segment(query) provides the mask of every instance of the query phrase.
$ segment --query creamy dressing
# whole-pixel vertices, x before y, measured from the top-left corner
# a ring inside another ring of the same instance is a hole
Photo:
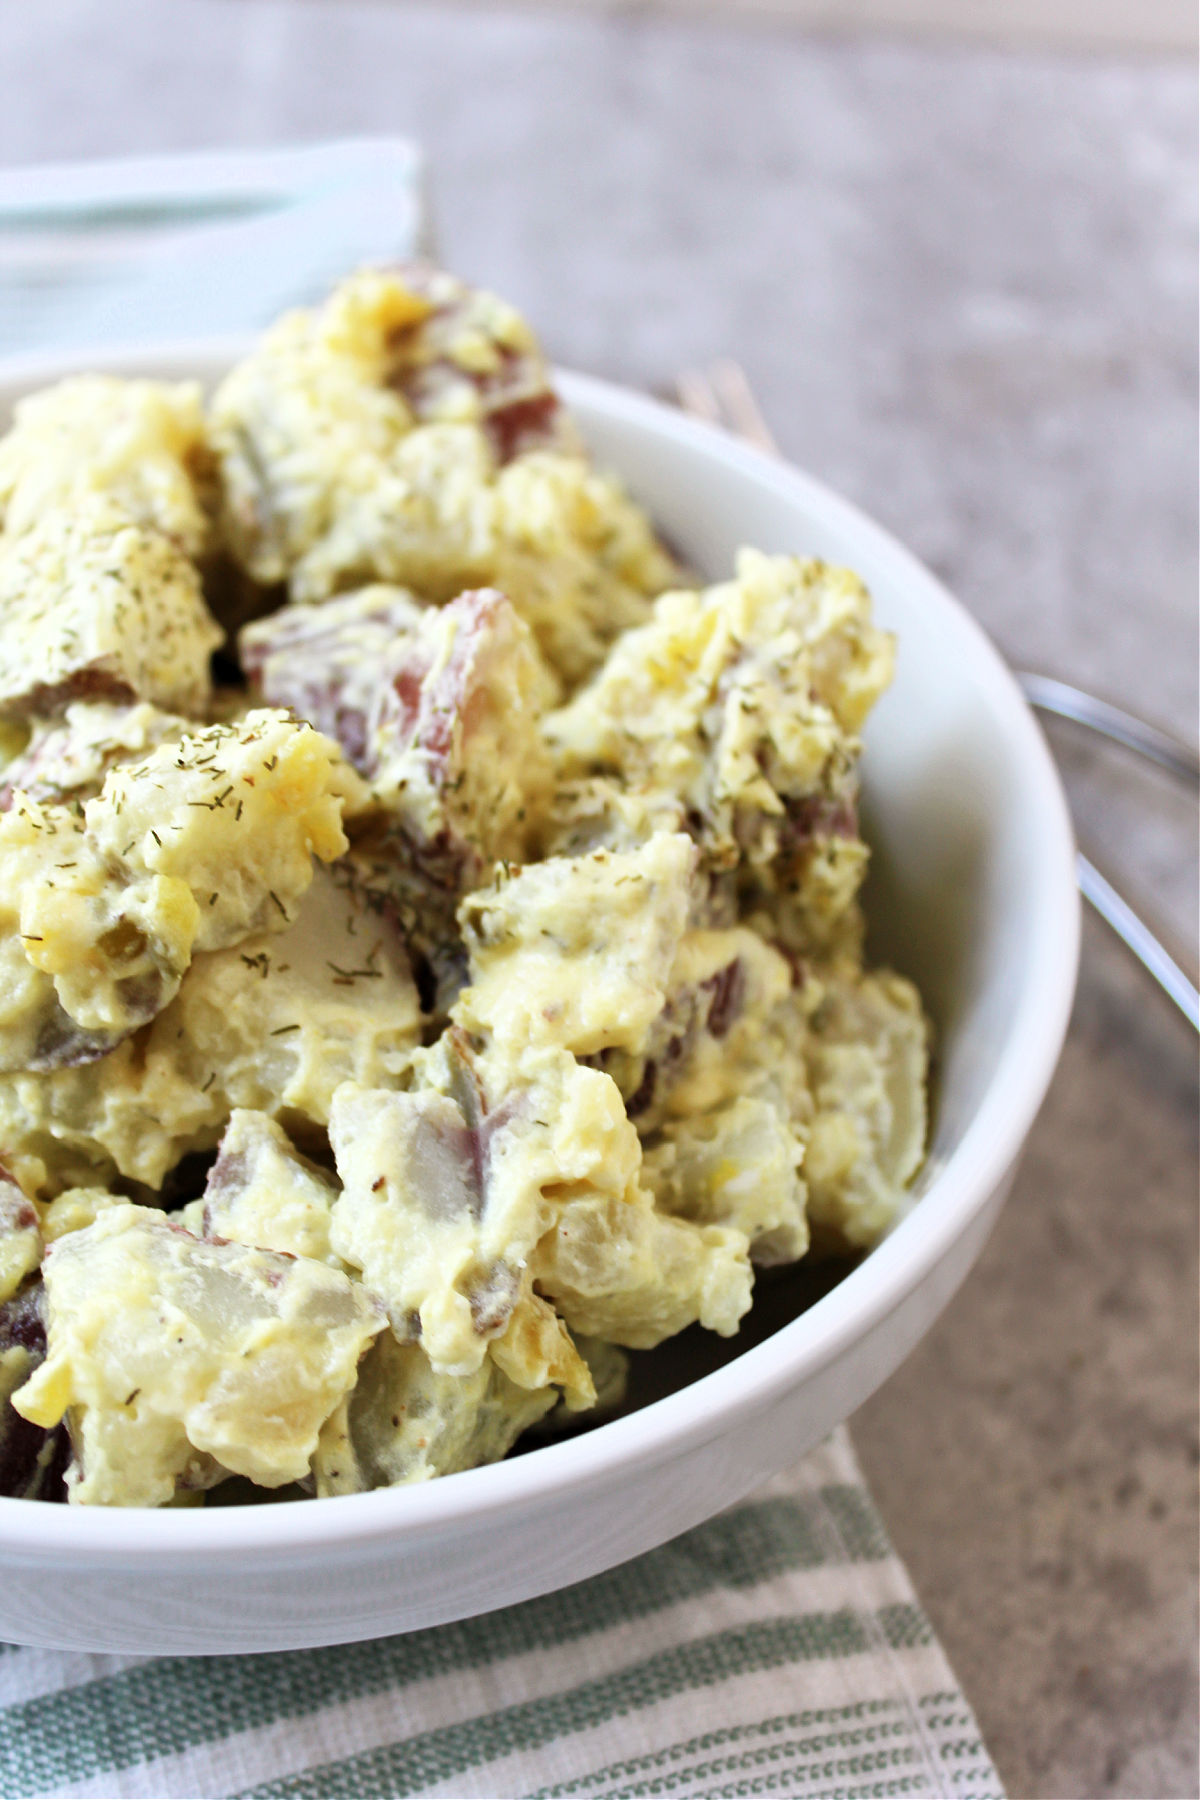
[[[636,503],[587,461],[530,328],[504,301],[425,268],[356,274],[319,309],[287,315],[225,380],[206,414],[195,388],[85,376],[25,401],[0,449],[0,1067],[0,1491],[47,1495],[62,1475],[73,1504],[192,1505],[228,1477],[324,1496],[425,1479],[503,1457],[524,1429],[613,1401],[634,1353],[694,1324],[732,1336],[752,1302],[756,1267],[873,1245],[899,1213],[925,1148],[927,1027],[911,984],[863,965],[857,789],[861,723],[890,678],[893,649],[855,575],[814,560],[743,551],[731,581],[687,590]],[[220,618],[231,628],[247,689],[212,687]]]

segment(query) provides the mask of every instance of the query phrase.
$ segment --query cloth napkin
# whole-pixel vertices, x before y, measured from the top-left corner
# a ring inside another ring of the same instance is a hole
[[[843,1429],[754,1497],[652,1553],[579,1585],[509,1609],[422,1632],[328,1649],[244,1657],[142,1659],[12,1648],[0,1656],[0,1793],[8,1800],[36,1796],[239,1796],[241,1800],[366,1800],[421,1795],[638,1800],[642,1796],[784,1795],[839,1800],[886,1796],[952,1796],[956,1800],[1004,1800],[974,1719],[875,1511]]]
[[[404,259],[430,252],[431,238],[419,150],[406,140],[368,139],[266,152],[219,152],[0,171],[0,356],[239,334],[265,326],[287,307],[315,302],[341,276],[360,263]]]
[[[367,1800],[422,1795],[641,1800],[642,1796],[790,1795],[832,1800],[904,1795],[1004,1800],[972,1714],[870,1499],[844,1428],[753,1497],[664,1547],[590,1581],[510,1609],[419,1633],[319,1650],[234,1658],[134,1658],[0,1646],[0,1800],[45,1796],[165,1796],[187,1800]],[[187,157],[0,173],[0,355],[245,331],[262,325],[286,305],[309,301],[355,263],[423,253],[431,242],[418,153],[405,142],[371,141],[261,154]]]

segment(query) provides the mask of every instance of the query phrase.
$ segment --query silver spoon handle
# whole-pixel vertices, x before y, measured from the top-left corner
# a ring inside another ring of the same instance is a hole
[[[1070,720],[1096,732],[1151,760],[1185,782],[1200,786],[1200,756],[1187,744],[1158,728],[1093,695],[1055,678],[1027,671],[1018,671],[1016,677],[1028,702],[1039,710]]]

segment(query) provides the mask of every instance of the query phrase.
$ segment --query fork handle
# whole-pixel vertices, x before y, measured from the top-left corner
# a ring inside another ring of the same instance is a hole
[[[1156,763],[1181,780],[1195,786],[1200,785],[1200,758],[1189,745],[1157,727],[1095,696],[1058,679],[1028,671],[1018,671],[1016,677],[1026,698],[1037,710],[1061,717],[1083,726]]]
[[[1084,853],[1078,851],[1076,859],[1078,885],[1083,896],[1133,953],[1193,1026],[1200,1031],[1200,992],[1156,934]]]

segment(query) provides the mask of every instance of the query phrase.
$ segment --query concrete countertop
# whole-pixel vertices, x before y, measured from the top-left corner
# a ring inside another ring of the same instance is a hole
[[[943,576],[1016,662],[1076,679],[1190,735],[1196,723],[1195,92],[1188,65],[807,39],[779,30],[317,0],[41,1],[0,14],[6,102],[0,121],[0,162],[409,131],[427,145],[446,260],[521,303],[560,360],[636,384],[661,387],[682,364],[724,353],[742,359],[787,453],[884,520]],[[933,1334],[856,1419],[853,1432],[870,1480],[1013,1796],[1196,1795],[1196,1038],[1099,926],[1088,921],[1078,1002],[1066,1054],[1005,1215],[980,1265]],[[1057,733],[1077,811],[1110,854],[1194,941],[1195,814],[1160,782],[1090,752]]]

